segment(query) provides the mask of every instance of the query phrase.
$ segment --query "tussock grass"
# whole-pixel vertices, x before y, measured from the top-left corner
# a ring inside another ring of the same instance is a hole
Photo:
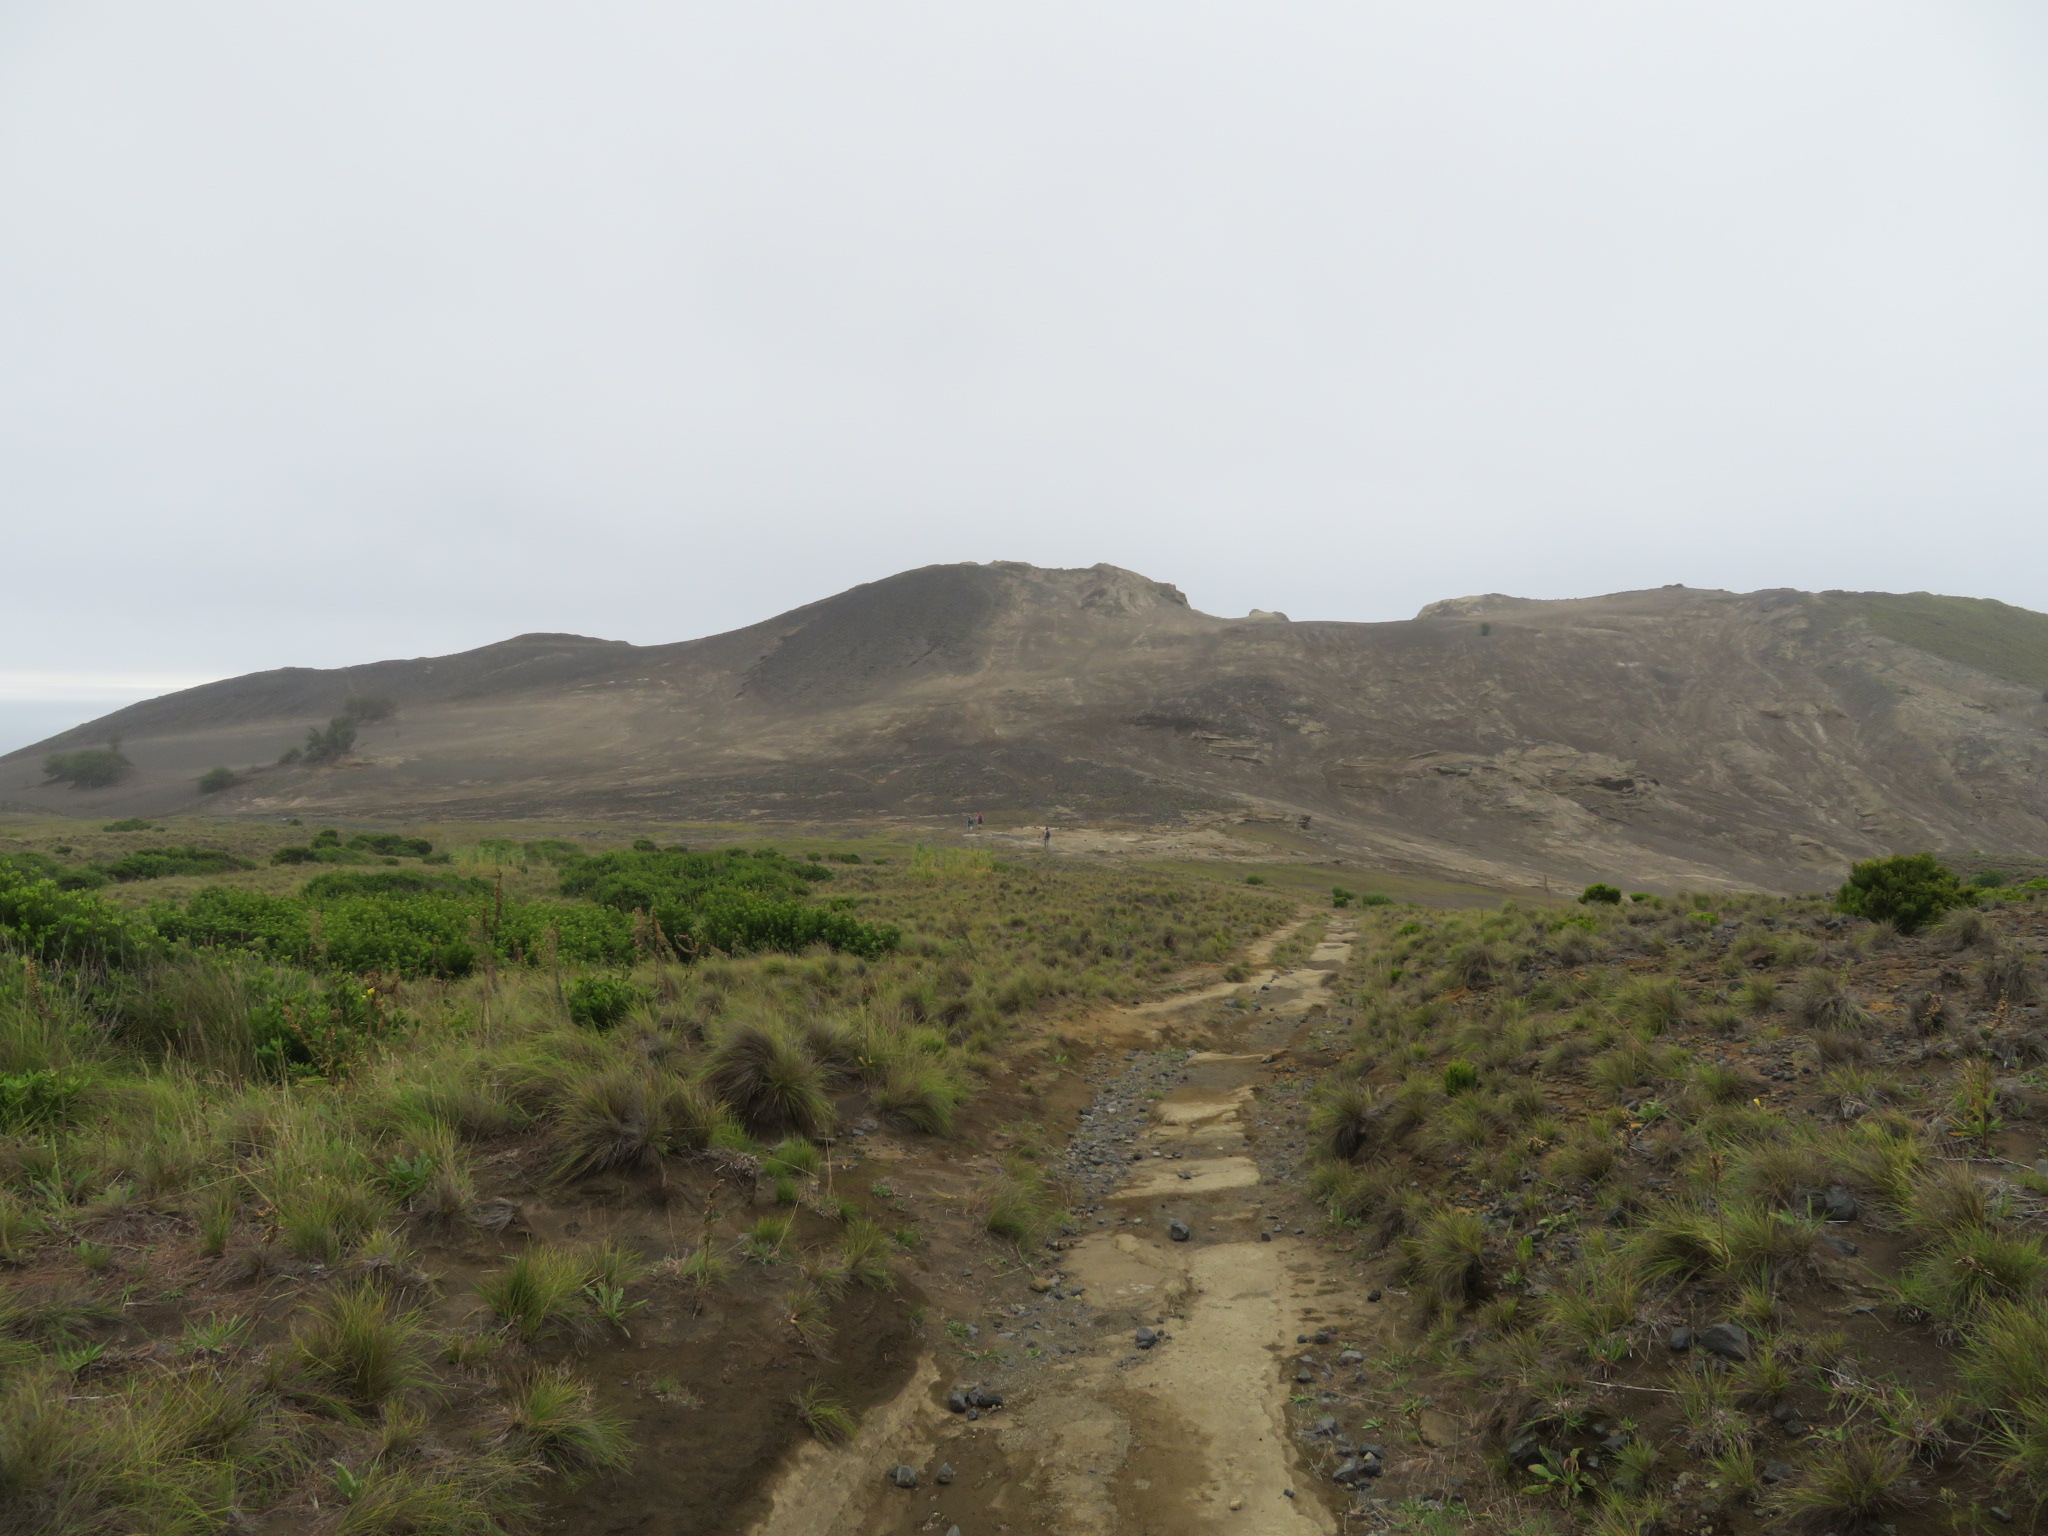
[[[1914,1479],[1910,1454],[1896,1442],[1867,1435],[1857,1435],[1824,1445],[1806,1463],[1802,1476],[1777,1500],[1777,1508],[1789,1522],[1802,1529],[1854,1532],[1871,1531],[1920,1506],[1929,1495]]]
[[[558,1247],[538,1245],[516,1256],[505,1269],[478,1282],[477,1293],[489,1310],[522,1340],[533,1341],[574,1327],[582,1314],[581,1293],[593,1278],[588,1256]]]
[[[1484,1224],[1476,1214],[1451,1208],[1437,1208],[1421,1221],[1411,1237],[1403,1241],[1407,1271],[1428,1303],[1439,1308],[1458,1309],[1483,1296],[1486,1286],[1486,1236]]]
[[[373,1410],[421,1385],[427,1378],[427,1360],[431,1342],[421,1314],[402,1310],[390,1294],[374,1286],[364,1285],[334,1293],[302,1319],[294,1329],[288,1357],[291,1391],[323,1410],[345,1414]]]
[[[622,1419],[595,1406],[591,1389],[564,1366],[538,1368],[510,1385],[506,1392],[500,1441],[517,1459],[535,1461],[573,1479],[601,1472],[622,1470],[632,1463],[632,1446]]]
[[[1062,1221],[1059,1198],[1041,1169],[1021,1159],[1007,1159],[1001,1173],[985,1187],[982,1197],[983,1225],[988,1232],[1026,1247],[1036,1246]]]
[[[829,1132],[835,1121],[826,1068],[793,1034],[762,1024],[741,1024],[717,1044],[710,1057],[705,1082],[755,1135],[790,1134],[813,1137]]]
[[[1941,1234],[1913,1263],[1897,1284],[1899,1301],[1952,1327],[1962,1324],[1992,1302],[2037,1298],[2048,1284],[2048,1255],[2037,1238],[1978,1227],[1966,1227]]]
[[[851,1438],[859,1426],[853,1411],[815,1382],[795,1395],[794,1403],[798,1417],[808,1431],[817,1439],[827,1444],[836,1444]]]

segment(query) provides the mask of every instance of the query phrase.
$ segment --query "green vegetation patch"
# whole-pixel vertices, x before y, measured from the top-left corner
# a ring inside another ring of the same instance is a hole
[[[2048,615],[1993,600],[1930,594],[1830,593],[1829,601],[1862,617],[1876,632],[1899,642],[2013,682],[2048,689]]]
[[[183,875],[210,875],[256,868],[250,861],[221,850],[176,845],[141,849],[104,866],[105,876],[115,881],[127,882]]]

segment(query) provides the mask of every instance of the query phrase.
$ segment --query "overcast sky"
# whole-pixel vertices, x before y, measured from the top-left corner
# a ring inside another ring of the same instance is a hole
[[[976,4],[245,0],[5,0],[0,41],[0,751],[170,685],[261,668],[445,652],[536,629],[665,642],[731,628],[895,570],[943,560],[1111,561],[1178,584],[1206,611],[1383,620],[1470,591],[1562,596],[1660,584],[1936,589],[2048,608],[2048,31],[2035,0],[1813,0]]]

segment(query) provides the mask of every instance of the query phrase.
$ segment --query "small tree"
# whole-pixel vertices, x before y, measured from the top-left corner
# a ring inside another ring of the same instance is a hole
[[[375,723],[389,718],[396,710],[396,702],[387,696],[363,693],[352,693],[345,698],[342,709],[343,716],[359,723]]]
[[[1585,888],[1578,900],[1581,904],[1603,904],[1618,905],[1622,899],[1622,893],[1617,887],[1603,883],[1594,883]]]
[[[209,770],[198,779],[198,789],[201,794],[206,795],[216,794],[232,787],[241,782],[240,777],[232,769],[222,766]]]
[[[324,730],[317,727],[309,728],[306,742],[302,752],[302,761],[315,764],[333,763],[353,751],[356,734],[356,722],[346,714],[332,718]]]
[[[69,783],[75,789],[104,788],[117,783],[127,775],[133,766],[120,749],[118,741],[110,741],[106,747],[49,754],[44,760],[43,769],[48,781]]]
[[[1953,872],[1927,852],[1858,862],[1834,897],[1837,910],[1874,921],[1890,921],[1905,933],[1915,932],[1951,908],[1968,905],[1972,899]]]

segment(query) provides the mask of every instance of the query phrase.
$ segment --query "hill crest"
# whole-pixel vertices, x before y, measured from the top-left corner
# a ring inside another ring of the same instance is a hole
[[[1972,599],[1773,590],[1742,594],[1677,586],[1546,601],[1491,594],[1430,603],[1414,619],[1370,624],[1201,614],[1176,587],[1109,565],[1059,570],[995,562],[924,567],[855,587],[734,632],[662,645],[536,632],[448,656],[249,674],[147,701],[0,760],[0,797],[39,808],[161,815],[201,809],[252,814],[772,820],[991,815],[1149,820],[1241,814],[1308,816],[1333,849],[1503,884],[1611,875],[1646,885],[1737,883],[1799,888],[1830,880],[1849,859],[1901,847],[2048,848],[2048,665],[2048,616]],[[266,768],[241,787],[202,801],[193,785],[207,767],[272,762],[353,692],[395,699],[395,717],[361,728],[356,756],[339,768]],[[36,768],[46,751],[101,742],[117,734],[137,767],[128,782],[104,792],[42,787]]]

